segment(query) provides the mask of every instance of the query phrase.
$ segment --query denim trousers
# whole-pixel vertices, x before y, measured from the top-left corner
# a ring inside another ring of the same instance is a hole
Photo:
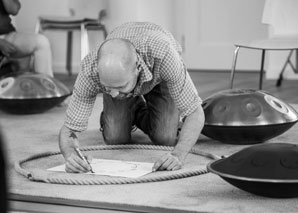
[[[132,126],[135,125],[149,136],[153,144],[159,145],[174,146],[177,142],[177,133],[179,121],[179,112],[175,103],[170,94],[166,83],[162,82],[157,85],[148,93],[142,96],[139,96],[121,99],[113,98],[108,94],[103,94],[103,112],[101,113],[100,122],[101,129],[105,143],[110,145],[119,144],[129,144],[131,141],[131,134]]]

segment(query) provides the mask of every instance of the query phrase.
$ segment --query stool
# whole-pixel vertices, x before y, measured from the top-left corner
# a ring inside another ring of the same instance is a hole
[[[93,30],[102,31],[105,39],[107,35],[107,31],[105,25],[101,23],[101,18],[106,15],[104,10],[99,13],[99,19],[80,18],[74,17],[66,17],[44,16],[40,16],[37,22],[35,32],[39,33],[46,30],[62,30],[67,31],[67,49],[66,68],[69,75],[72,75],[71,63],[72,59],[72,45],[73,31],[80,30],[81,40],[81,60],[87,55],[89,51],[89,47],[88,30]]]
[[[1,68],[5,60],[5,56],[0,52],[0,68]]]

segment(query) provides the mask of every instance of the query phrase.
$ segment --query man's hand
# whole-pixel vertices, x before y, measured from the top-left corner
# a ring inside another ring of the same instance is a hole
[[[170,171],[173,170],[177,170],[181,169],[183,164],[180,159],[176,156],[175,157],[172,153],[168,153],[164,155],[161,158],[156,161],[152,169],[154,171],[166,170]]]
[[[65,166],[65,171],[71,173],[85,173],[91,171],[91,167],[74,152],[75,153],[71,153],[71,155],[66,159]],[[85,156],[85,157],[90,163],[91,159],[92,161],[91,156]]]
[[[198,139],[204,124],[205,119],[204,112],[200,105],[195,111],[186,118],[182,127],[180,134],[179,139],[173,151],[161,157],[154,165],[152,171],[162,170],[177,170],[182,168],[184,162],[186,157]]]
[[[17,50],[15,46],[9,42],[3,39],[0,39],[0,50],[3,54],[4,55],[7,57],[8,57],[14,54],[14,52],[15,54]]]
[[[60,131],[59,140],[59,146],[65,160],[65,168],[66,172],[74,173],[78,173],[87,172],[91,170],[91,167],[84,160],[79,157],[75,150],[75,148],[79,148],[79,141],[77,136],[79,133],[72,130],[64,126],[63,126]],[[87,156],[85,157],[89,162],[92,158],[91,156]]]

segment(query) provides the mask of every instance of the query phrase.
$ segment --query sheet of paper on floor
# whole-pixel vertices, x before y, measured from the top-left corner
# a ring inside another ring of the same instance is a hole
[[[115,176],[122,177],[133,178],[137,178],[150,173],[152,172],[152,168],[154,164],[154,163],[141,162],[127,161],[116,160],[100,159],[93,159],[90,163],[94,173],[89,172],[84,174],[101,175]],[[65,164],[48,169],[49,171],[64,172],[65,172]]]

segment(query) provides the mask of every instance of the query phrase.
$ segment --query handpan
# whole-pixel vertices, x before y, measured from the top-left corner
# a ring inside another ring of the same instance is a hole
[[[288,104],[264,91],[249,89],[233,89],[229,90],[225,90],[214,94],[204,100],[202,105],[205,115],[205,125],[201,133],[211,138],[225,143],[234,144],[254,144],[266,141],[283,133],[295,124],[298,120],[297,112]]]
[[[40,113],[50,109],[51,108],[62,102],[65,98],[71,94],[70,90],[62,83],[56,79],[42,74],[33,73],[29,72],[24,72],[20,73],[12,73],[5,76],[1,78],[0,83],[0,109],[7,112],[11,113],[20,114],[27,114]]]
[[[263,196],[269,197],[286,198],[298,196],[298,147],[296,144],[282,143],[267,143],[263,144],[253,145],[238,152],[226,158],[220,159],[210,163],[207,166],[208,171],[218,175],[232,185],[248,192]]]

